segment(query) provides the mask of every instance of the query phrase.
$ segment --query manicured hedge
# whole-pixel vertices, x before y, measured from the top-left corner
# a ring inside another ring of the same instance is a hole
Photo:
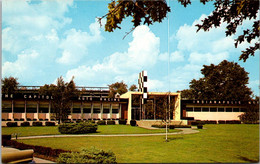
[[[207,120],[206,119],[205,124],[217,124],[217,121],[215,120]]]
[[[189,125],[174,125],[175,128],[191,128],[191,126]]]
[[[199,129],[203,129],[203,125],[202,124],[198,124],[200,125],[197,125],[198,130]]]
[[[79,123],[66,123],[59,125],[59,127],[58,128],[60,133],[65,134],[80,134],[95,133],[97,129],[97,125],[95,124],[90,123],[86,122],[83,122]]]
[[[8,122],[6,123],[7,127],[17,127],[18,126],[17,122]]]
[[[87,120],[86,122],[92,123],[95,124],[95,120]]]
[[[30,123],[28,122],[23,122],[22,121],[21,126],[30,126]]]
[[[218,124],[226,124],[226,121],[224,120],[218,120]]]
[[[55,122],[45,122],[45,126],[55,126]]]
[[[60,149],[53,149],[49,147],[37,146],[24,144],[24,143],[17,142],[16,140],[6,140],[6,144],[8,144],[5,146],[9,146],[22,150],[29,149],[33,149],[34,151],[34,153],[42,154],[43,155],[53,157],[58,157],[60,153],[71,152],[69,151],[68,151]]]
[[[115,121],[113,120],[107,120],[107,125],[115,125]]]
[[[114,153],[110,151],[106,151],[97,149],[96,148],[93,148],[89,149],[84,149],[80,152],[61,153],[57,159],[56,162],[59,163],[116,163],[116,157]]]
[[[106,125],[106,121],[104,120],[100,120],[96,123],[99,125]]]
[[[119,124],[124,125],[126,125],[127,121],[124,119],[120,119],[119,122]]]
[[[32,123],[32,126],[42,126],[42,122],[38,121],[36,121]]]
[[[136,126],[136,120],[131,120],[130,123],[131,126]]]
[[[226,120],[226,124],[241,124],[241,121],[237,120]]]
[[[2,146],[8,146],[7,143],[7,141],[11,140],[11,135],[2,135]]]

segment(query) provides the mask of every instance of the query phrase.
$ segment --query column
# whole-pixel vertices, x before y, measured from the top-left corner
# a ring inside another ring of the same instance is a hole
[[[71,104],[71,121],[73,121],[72,115],[73,111],[73,101]]]
[[[14,101],[12,99],[11,109],[12,107],[12,112],[11,121],[14,121]]]
[[[26,99],[24,105],[25,103],[25,115],[23,119],[25,120],[23,121],[27,121],[27,117],[26,114],[27,116],[26,112],[27,108],[26,110]]]
[[[83,102],[81,100],[81,107],[80,105],[81,113],[81,120],[83,120]]]
[[[110,116],[111,121],[112,119],[112,104],[110,104],[110,108],[109,110]]]
[[[91,120],[93,120],[93,103],[91,103]]]
[[[37,117],[36,118],[38,122],[39,120],[39,103],[37,103]]]
[[[101,107],[100,112],[100,116],[101,114],[100,120],[103,120],[103,103],[101,103],[101,105],[100,109]]]
[[[49,111],[48,109],[49,116],[48,120],[51,121],[51,101],[49,101]]]
[[[119,119],[121,119],[121,108],[122,104],[119,104]]]

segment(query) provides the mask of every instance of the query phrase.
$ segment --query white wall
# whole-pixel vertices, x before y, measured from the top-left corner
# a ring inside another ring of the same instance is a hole
[[[186,112],[186,116],[189,117],[194,117],[195,120],[239,120],[239,115],[243,114],[243,112]]]

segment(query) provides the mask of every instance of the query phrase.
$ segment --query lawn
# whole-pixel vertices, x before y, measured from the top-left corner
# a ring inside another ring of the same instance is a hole
[[[96,135],[98,134],[102,135],[113,134],[137,134],[156,133],[161,133],[165,132],[165,129],[155,129],[149,130],[151,129],[146,129],[138,127],[135,127],[127,125],[99,125],[98,128],[97,133],[91,133]],[[44,126],[40,127],[2,127],[2,134],[7,134],[20,133],[19,137],[20,136],[30,136],[49,135],[59,135],[58,128],[56,125],[55,127],[49,126]],[[174,129],[173,131],[171,128],[169,132],[175,132],[180,131]]]
[[[165,136],[128,137],[84,137],[78,138],[74,137],[62,138],[48,138],[24,140],[19,141],[28,144],[45,146],[62,149],[76,151],[86,148],[94,147],[106,150],[111,150],[116,154],[117,162],[122,163],[195,163],[193,162],[200,163],[248,163],[257,162],[259,159],[259,125],[249,125],[239,124],[237,125],[204,125],[205,129],[200,130],[200,133],[184,135],[179,135],[169,136],[169,142],[165,142]]]

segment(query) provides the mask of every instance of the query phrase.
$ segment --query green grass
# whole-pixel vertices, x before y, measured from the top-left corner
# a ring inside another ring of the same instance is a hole
[[[153,129],[153,130],[141,128],[139,127],[135,127],[127,125],[99,125],[98,128],[97,133],[92,133],[88,135],[94,134],[97,135],[117,134],[137,134],[156,133],[161,133],[165,132],[165,129]],[[2,127],[2,134],[7,134],[20,133],[19,137],[20,136],[30,136],[49,135],[59,135],[58,128],[57,126],[53,127],[51,126],[44,126],[40,127]],[[180,130],[173,130],[171,128],[169,132],[176,132]]]
[[[241,163],[245,162],[248,163],[257,162],[259,158],[259,125],[246,125],[242,124],[240,125],[205,125],[205,129],[200,130],[200,133],[184,135],[179,135],[169,136],[169,142],[165,142],[165,136],[128,137],[87,137],[49,138],[39,139],[21,140],[19,141],[28,144],[45,146],[62,149],[75,151],[79,151],[83,148],[89,148],[93,146],[100,149],[111,150],[116,154],[117,162],[122,163],[163,163],[161,162],[170,163],[192,163],[196,162],[203,163],[205,162],[210,163]]]

